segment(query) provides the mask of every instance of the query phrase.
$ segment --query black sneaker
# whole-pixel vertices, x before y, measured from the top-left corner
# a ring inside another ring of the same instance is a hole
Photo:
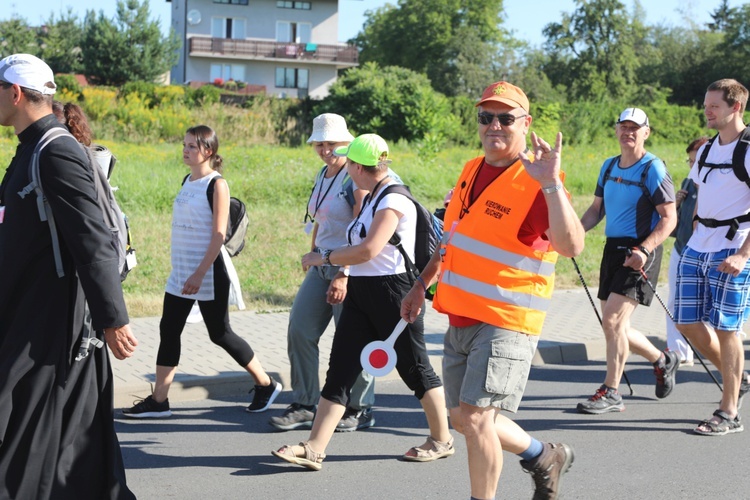
[[[154,400],[150,394],[147,398],[135,402],[133,406],[122,410],[124,416],[130,418],[164,418],[169,417],[172,415],[169,404],[168,399],[163,402],[159,403]]]
[[[286,431],[301,428],[312,428],[312,424],[314,419],[314,406],[307,406],[296,403],[292,403],[284,412],[281,416],[270,417],[269,423],[278,430]]]
[[[553,500],[558,498],[560,489],[561,478],[570,468],[574,460],[574,450],[568,445],[560,443],[555,444],[549,443],[545,443],[543,453],[538,457],[530,461],[521,460],[520,463],[524,471],[531,474],[535,485],[535,492],[532,500]]]
[[[367,428],[374,426],[375,422],[371,408],[367,408],[359,410],[347,407],[344,415],[338,424],[335,430],[337,432],[350,432]]]
[[[280,393],[282,389],[281,383],[271,378],[271,383],[267,386],[263,386],[255,385],[253,390],[249,392],[254,392],[253,401],[245,410],[249,412],[262,412],[268,409]]]
[[[582,403],[578,403],[577,408],[579,412],[590,414],[601,414],[609,412],[623,412],[625,408],[621,395],[614,389],[610,388],[603,384],[592,397]]]
[[[665,361],[659,360],[654,364],[654,372],[656,379],[655,393],[657,398],[666,398],[671,393],[675,383],[675,376],[680,364],[679,356],[674,351],[663,351]]]
[[[747,372],[743,372],[739,392],[737,406],[738,410],[741,408],[743,399],[748,392],[750,392],[750,374]]]

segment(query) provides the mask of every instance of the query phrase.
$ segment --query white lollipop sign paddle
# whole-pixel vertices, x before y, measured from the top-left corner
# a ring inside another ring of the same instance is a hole
[[[395,366],[397,361],[397,356],[393,346],[396,340],[408,324],[406,320],[401,319],[388,338],[384,342],[379,340],[368,343],[363,349],[360,356],[360,361],[363,368],[366,372],[376,377],[381,377],[390,373]]]

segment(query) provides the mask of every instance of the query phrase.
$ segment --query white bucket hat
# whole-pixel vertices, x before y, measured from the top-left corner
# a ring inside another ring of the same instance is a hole
[[[5,58],[0,61],[0,80],[39,92],[45,95],[53,95],[56,90],[53,73],[50,67],[42,60],[32,55],[26,54],[14,54]]]
[[[332,113],[324,113],[313,119],[313,130],[311,135],[307,141],[308,144],[314,142],[350,142],[354,140],[352,134],[348,131],[345,119],[340,115]]]

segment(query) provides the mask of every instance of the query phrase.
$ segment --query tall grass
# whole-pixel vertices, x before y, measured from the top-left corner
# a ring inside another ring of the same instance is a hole
[[[244,200],[248,205],[250,224],[245,250],[233,260],[241,280],[245,300],[251,309],[264,310],[289,307],[303,276],[299,260],[309,246],[309,238],[303,230],[304,209],[313,179],[321,164],[311,148],[264,145],[222,144],[219,152],[225,159],[224,175],[234,196]],[[180,141],[146,144],[100,141],[117,156],[118,162],[112,178],[112,184],[118,187],[117,198],[130,221],[139,264],[123,284],[132,316],[160,314],[164,288],[170,269],[170,231],[172,203],[188,170],[182,163]],[[400,143],[392,146],[393,167],[412,189],[418,199],[430,209],[440,206],[444,195],[454,184],[465,161],[482,153],[479,149],[457,148],[446,149],[427,157],[419,155],[417,146]],[[617,142],[613,139],[596,144],[563,148],[563,167],[567,174],[566,187],[571,192],[576,210],[581,215],[591,202],[598,173],[604,158],[618,153]],[[588,284],[593,287],[597,284],[599,262],[604,242],[603,223],[587,235],[586,248],[577,261]],[[649,150],[666,161],[676,183],[688,174],[683,145],[658,144]],[[558,287],[579,286],[577,275],[569,259],[560,259],[557,270]],[[8,165],[17,144],[15,139],[0,138],[0,165]],[[662,280],[666,275],[666,261],[662,268]],[[665,246],[671,250],[671,240]],[[223,131],[217,127],[220,138]]]

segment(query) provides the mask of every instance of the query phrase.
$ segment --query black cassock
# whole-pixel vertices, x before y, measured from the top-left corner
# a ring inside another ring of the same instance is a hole
[[[95,349],[82,361],[74,361],[83,329],[84,291],[89,304],[94,328],[99,329],[127,324],[128,320],[120,282],[113,239],[97,207],[93,178],[78,144],[70,138],[58,138],[43,151],[40,163],[40,176],[57,224],[65,276],[60,278],[56,274],[48,223],[40,221],[35,192],[22,199],[18,193],[29,183],[28,168],[34,147],[45,131],[59,125],[52,114],[28,126],[19,136],[19,145],[0,186],[0,205],[5,206],[4,219],[0,226],[0,499],[127,499],[135,497],[127,488],[120,447],[114,430],[112,376],[107,348]]]

